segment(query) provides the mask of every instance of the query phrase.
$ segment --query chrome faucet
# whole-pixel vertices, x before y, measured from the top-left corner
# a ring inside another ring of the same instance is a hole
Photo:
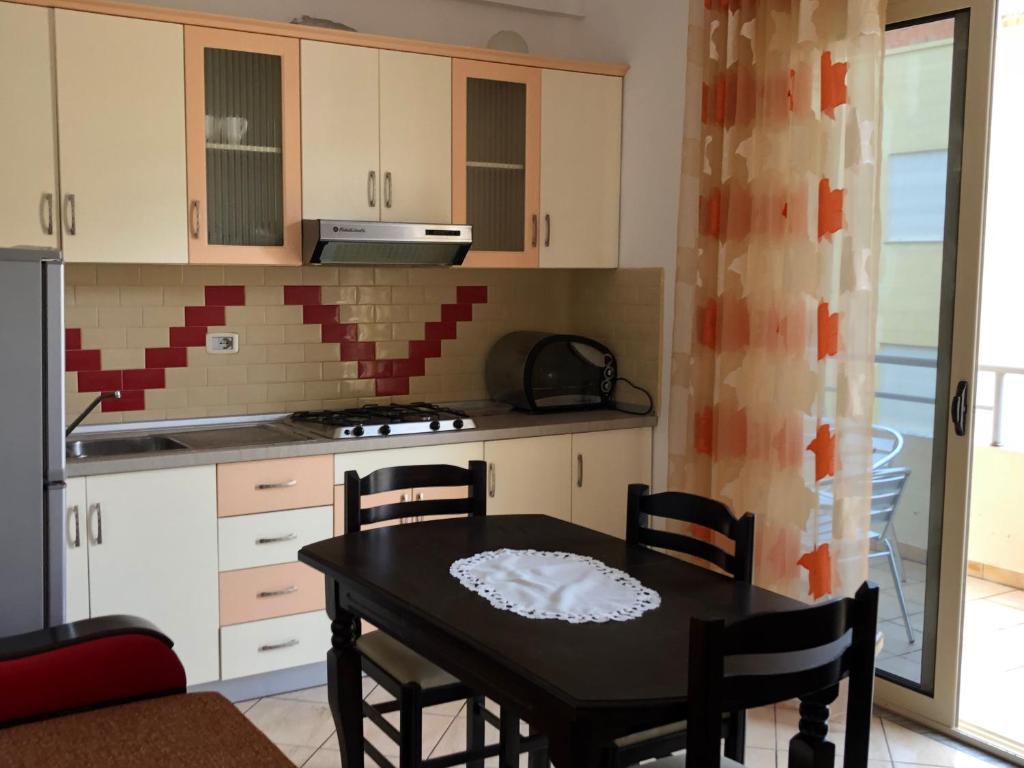
[[[66,430],[65,435],[67,437],[81,424],[98,405],[102,402],[109,399],[120,399],[123,393],[119,390],[103,392],[95,398],[75,420],[73,420]]]

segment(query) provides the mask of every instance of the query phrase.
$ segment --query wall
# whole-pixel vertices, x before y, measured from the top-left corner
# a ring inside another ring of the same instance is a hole
[[[275,0],[154,0],[148,4],[283,21],[304,14],[335,19],[364,32],[483,47],[497,30],[515,30],[525,37],[533,54],[629,63],[630,69],[624,84],[620,264],[625,267],[661,267],[665,273],[662,298],[664,307],[676,307],[675,274],[684,101],[688,87],[700,98],[700,74],[684,76],[689,18],[702,19],[702,0],[639,0],[587,0],[583,19],[539,13],[499,5],[451,0],[307,0],[285,4]],[[654,488],[665,488],[668,464],[669,422],[667,408],[654,431]],[[671,311],[665,313],[660,334],[661,356],[667,362],[672,350]],[[668,375],[662,377],[659,401],[668,404]],[[691,106],[691,121],[699,116],[699,100],[695,109]]]
[[[496,339],[513,330],[593,334],[619,354],[622,374],[656,393],[659,379],[657,340],[661,323],[661,269],[573,271],[306,267],[294,268],[100,265],[71,265],[66,272],[67,377],[66,392],[69,421],[100,391],[123,389],[123,399],[106,401],[87,423],[220,416],[356,406],[362,403],[423,400],[439,402],[488,399],[484,377],[486,354]],[[205,348],[206,334],[217,330],[239,334],[240,349],[236,354],[210,354]],[[638,402],[626,388],[618,396]]]

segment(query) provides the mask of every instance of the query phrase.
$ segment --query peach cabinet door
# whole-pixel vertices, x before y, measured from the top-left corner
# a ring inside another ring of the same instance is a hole
[[[241,462],[217,465],[217,508],[219,517],[329,505],[333,503],[333,476],[331,455]]]
[[[299,43],[297,39],[190,26],[185,28],[186,132],[188,167],[188,200],[187,223],[190,263],[294,265],[301,264],[301,165]]]
[[[215,467],[207,466],[88,477],[86,483],[89,507],[83,522],[82,538],[88,537],[90,606],[92,615],[130,614],[147,619],[173,639],[175,652],[183,662],[189,686],[217,679],[219,670],[218,647],[218,562]]]
[[[488,464],[488,488],[487,515],[514,514],[543,514],[569,521],[571,516],[572,435],[557,435],[543,437],[490,441],[485,444],[485,459]]]
[[[451,58],[388,50],[380,50],[380,215],[381,221],[432,223],[451,223],[451,158],[452,146],[451,123]]]
[[[452,214],[454,223],[467,223],[473,226],[474,245],[463,266],[536,267],[539,262],[539,191],[541,116],[541,71],[537,68],[455,59],[452,66]]]
[[[592,432],[572,435],[572,522],[621,538],[625,536],[627,488],[630,483],[650,484],[652,469],[652,434],[649,428]]]
[[[219,577],[220,583],[220,624],[224,626],[317,610],[324,607],[324,579],[322,574],[302,563],[293,562],[254,568],[221,572]]]
[[[67,261],[114,262],[183,263],[189,258],[184,206],[186,185],[184,115],[183,36],[182,25],[59,9],[55,13],[63,252]]]
[[[3,170],[0,180],[0,247],[22,245],[57,248],[59,241],[59,224],[56,171],[56,126],[54,109],[53,68],[51,37],[52,10],[45,8],[3,2],[0,6],[0,120],[0,166]]]
[[[379,128],[379,53],[377,49],[303,40],[301,44],[302,116],[302,148],[303,218],[378,220],[380,215]]]
[[[544,70],[542,84],[541,173],[540,199],[541,221],[540,267],[618,267],[619,237],[622,103],[622,78],[552,70]]]

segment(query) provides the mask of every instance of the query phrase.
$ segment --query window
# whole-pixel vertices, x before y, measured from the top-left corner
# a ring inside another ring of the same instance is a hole
[[[940,242],[944,240],[947,154],[945,150],[893,154],[888,157],[888,176],[886,226],[886,242]]]

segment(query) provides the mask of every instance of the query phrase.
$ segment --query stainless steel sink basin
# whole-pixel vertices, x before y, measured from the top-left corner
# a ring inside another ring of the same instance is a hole
[[[186,449],[185,445],[177,440],[163,436],[137,436],[129,437],[96,438],[68,441],[66,445],[66,457],[76,459],[82,459],[90,457],[128,455]]]
[[[307,441],[310,437],[278,423],[218,427],[174,432],[172,438],[195,450],[215,450],[229,448],[262,446]]]

